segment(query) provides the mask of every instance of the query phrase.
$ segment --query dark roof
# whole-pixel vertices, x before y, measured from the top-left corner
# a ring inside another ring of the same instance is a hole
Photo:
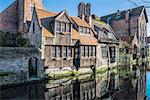
[[[101,17],[102,20],[106,22],[111,21],[109,22],[116,20],[124,19],[125,18],[125,14],[128,10],[129,12],[129,17],[133,17],[137,16],[137,17],[141,15],[142,12],[145,7],[144,6],[140,6],[135,8],[122,11],[119,11],[115,13],[104,16]]]

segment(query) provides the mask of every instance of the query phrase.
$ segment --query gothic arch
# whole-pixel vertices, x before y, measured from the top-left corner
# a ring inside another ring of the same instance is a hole
[[[29,74],[29,78],[36,78],[37,77],[37,73],[38,69],[37,71],[38,67],[38,58],[34,57],[33,57],[31,58],[30,58],[28,62]]]

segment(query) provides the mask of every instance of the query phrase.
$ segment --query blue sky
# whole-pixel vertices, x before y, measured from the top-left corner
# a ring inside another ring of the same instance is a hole
[[[91,13],[94,14],[98,14],[96,15],[101,16],[116,12],[118,10],[123,10],[135,7],[135,6],[130,3],[126,0],[43,0],[44,5],[47,10],[55,12],[59,12],[63,10],[66,10],[67,11],[69,15],[73,16],[77,16],[77,8],[79,3],[82,2],[82,1],[86,3],[89,2],[91,3]],[[14,1],[16,0],[0,0],[0,12],[8,6]],[[148,30],[149,34],[148,34],[150,37],[150,23],[148,23]]]

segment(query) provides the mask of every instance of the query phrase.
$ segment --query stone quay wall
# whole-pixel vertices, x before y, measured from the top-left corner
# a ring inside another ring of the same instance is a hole
[[[41,54],[39,50],[35,48],[29,47],[0,47],[0,85],[9,84],[13,84],[13,83],[29,81],[33,79],[29,78],[29,60],[34,57],[38,59],[37,64],[37,79],[41,79],[44,78],[44,62],[41,58]]]

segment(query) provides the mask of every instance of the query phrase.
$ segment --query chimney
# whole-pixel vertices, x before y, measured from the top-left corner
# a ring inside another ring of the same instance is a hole
[[[83,21],[85,18],[85,6],[84,2],[80,2],[82,3],[79,3],[78,8],[78,17],[80,17]]]
[[[129,20],[129,15],[130,11],[128,10],[126,11],[125,12],[125,20],[129,21],[127,20]]]
[[[86,5],[86,13],[85,20],[88,24],[89,22],[89,25],[93,25],[92,24],[91,11],[91,5],[92,4],[88,3]]]
[[[120,15],[120,10],[117,10],[117,15]]]

